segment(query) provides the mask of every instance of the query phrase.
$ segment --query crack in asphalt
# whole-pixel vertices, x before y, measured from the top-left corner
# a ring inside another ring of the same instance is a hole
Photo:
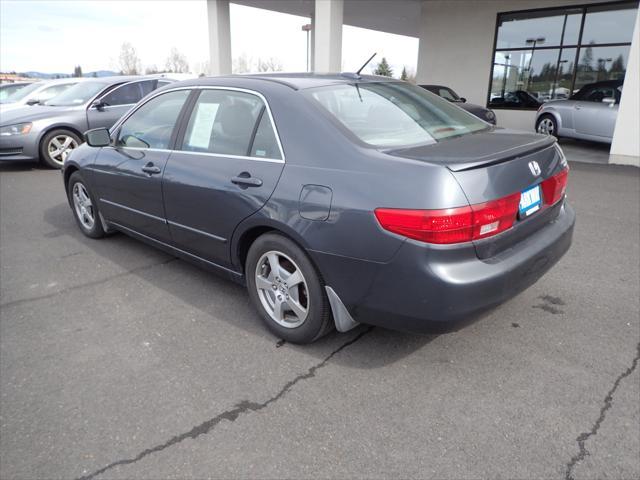
[[[106,283],[114,279],[137,273],[143,271],[178,260],[176,257],[172,257],[163,261],[135,268],[101,279],[84,283],[79,285],[71,286],[46,294],[14,300],[1,304],[0,303],[0,308],[6,308],[31,302],[50,298],[83,288],[91,287]]]
[[[637,353],[630,366],[621,374],[617,377],[612,388],[608,392],[604,399],[604,404],[601,409],[598,417],[591,429],[587,432],[582,433],[576,438],[579,448],[579,452],[572,457],[566,468],[565,480],[575,480],[573,474],[573,470],[577,464],[583,460],[589,453],[585,446],[586,441],[591,437],[596,435],[605,418],[607,411],[612,407],[613,401],[613,396],[623,379],[631,375],[637,367],[640,360],[640,343],[637,344]]]
[[[287,382],[278,393],[264,402],[260,403],[244,400],[237,404],[231,409],[227,410],[181,434],[175,436],[163,443],[144,450],[134,457],[113,462],[93,472],[77,478],[77,480],[90,480],[103,473],[118,466],[133,464],[150,455],[164,450],[189,438],[194,439],[210,432],[223,420],[234,422],[239,416],[264,409],[282,398],[299,382],[315,377],[317,371],[325,366],[337,354],[347,347],[355,343],[375,328],[369,327],[350,340],[334,350],[320,362],[312,366],[304,373]]]

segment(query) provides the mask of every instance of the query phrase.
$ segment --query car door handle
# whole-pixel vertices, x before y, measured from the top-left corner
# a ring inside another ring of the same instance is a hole
[[[248,172],[243,172],[238,176],[232,177],[231,180],[232,183],[240,186],[249,187],[260,187],[263,183],[261,179],[253,177],[252,178]]]
[[[161,169],[153,164],[152,162],[148,162],[143,168],[142,166],[142,171],[150,175],[157,174],[161,173]]]

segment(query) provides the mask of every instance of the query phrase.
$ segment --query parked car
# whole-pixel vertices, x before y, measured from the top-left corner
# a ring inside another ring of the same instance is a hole
[[[199,78],[170,85],[145,98],[111,129],[94,129],[86,133],[87,144],[73,151],[63,166],[64,185],[78,226],[87,237],[98,238],[115,229],[246,284],[252,301],[265,323],[279,338],[301,343],[313,341],[334,327],[344,332],[359,322],[412,332],[454,328],[480,312],[506,300],[537,281],[570,248],[575,214],[564,199],[569,167],[553,137],[496,128],[435,95],[408,83],[376,76],[292,74]]]
[[[64,79],[51,80],[32,83],[25,87],[16,91],[2,100],[0,100],[0,115],[10,110],[23,107],[27,105],[33,105],[42,104],[48,100],[60,94],[69,88],[84,80],[81,78],[68,78]]]
[[[0,104],[2,104],[2,101],[17,91],[26,86],[30,85],[30,82],[15,82],[11,83],[0,83]]]
[[[39,159],[52,168],[61,168],[66,156],[83,141],[82,132],[92,128],[103,127],[109,128],[128,110],[146,95],[160,86],[168,85],[172,80],[155,78],[118,76],[86,79],[40,105],[16,109],[2,113],[0,117],[0,161],[35,161]]]
[[[493,108],[525,108],[532,109],[540,107],[542,103],[540,100],[530,93],[524,90],[517,90],[513,91],[507,91],[502,95],[492,96],[488,105]]]
[[[607,143],[611,143],[613,136],[623,84],[623,80],[597,82],[586,85],[567,100],[558,100],[550,101],[541,106],[537,112],[535,126],[537,132],[552,135],[558,137],[569,137]]]
[[[438,85],[419,85],[423,88],[453,103],[481,119],[495,125],[496,123],[496,117],[494,112],[490,109],[478,105],[467,103],[466,98],[458,96],[458,94],[449,87]]]

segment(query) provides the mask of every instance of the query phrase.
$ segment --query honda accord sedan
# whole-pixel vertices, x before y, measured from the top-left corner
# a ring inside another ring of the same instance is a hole
[[[0,109],[0,161],[35,161],[39,159],[46,165],[53,168],[61,168],[66,156],[82,142],[82,132],[90,128],[103,127],[110,127],[125,113],[143,97],[158,87],[166,85],[172,80],[144,77],[115,76],[89,79],[73,79],[75,84],[40,105],[25,106],[7,111]]]
[[[118,230],[182,258],[211,269],[247,286],[249,297],[269,329],[280,338],[299,343],[313,342],[334,327],[343,332],[361,323],[415,332],[452,330],[533,284],[561,258],[570,247],[575,216],[565,199],[568,171],[566,159],[552,137],[496,128],[423,89],[394,79],[355,75],[272,74],[268,75],[199,79],[173,84],[150,94],[110,129],[95,129],[86,133],[87,143],[74,150],[64,163],[63,177],[70,207],[82,233],[96,239]]]

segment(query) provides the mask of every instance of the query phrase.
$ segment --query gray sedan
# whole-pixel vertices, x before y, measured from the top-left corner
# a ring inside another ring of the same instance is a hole
[[[342,332],[362,323],[409,331],[429,331],[456,328],[484,310],[503,302],[537,281],[570,247],[575,213],[564,200],[569,168],[560,148],[551,137],[496,128],[439,97],[410,84],[379,76],[291,74],[203,78],[171,85],[149,95],[110,129],[96,129],[86,133],[87,143],[72,153],[64,164],[63,177],[71,210],[82,233],[96,239],[115,229],[247,285],[250,299],[266,324],[279,338],[298,343],[312,342],[335,327]]]
[[[612,141],[620,101],[623,82],[621,79],[614,81],[604,81],[586,85],[568,100],[556,100],[545,103],[539,108],[536,117],[536,132],[551,135],[558,137],[568,137],[607,143]]]
[[[0,119],[0,161],[35,161],[39,159],[52,168],[60,168],[68,154],[83,142],[83,132],[92,128],[104,127],[109,128],[127,111],[143,97],[157,88],[168,84],[172,80],[144,77],[134,77],[118,76],[85,80],[73,86],[41,105],[23,107],[3,112]]]

